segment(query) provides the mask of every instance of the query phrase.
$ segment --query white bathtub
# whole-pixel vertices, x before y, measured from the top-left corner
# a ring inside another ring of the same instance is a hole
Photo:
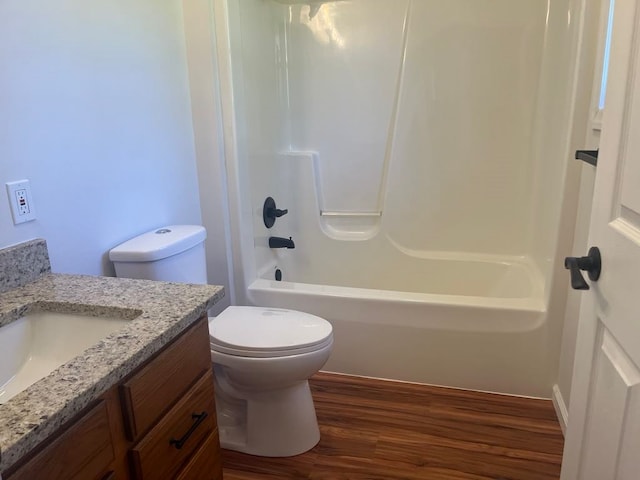
[[[324,317],[333,324],[335,335],[334,351],[325,369],[336,372],[530,396],[548,396],[550,381],[547,360],[547,327],[542,275],[528,259],[504,257],[481,261],[474,259],[417,258],[399,256],[392,261],[397,268],[386,270],[379,264],[350,270],[345,267],[340,275],[331,274],[330,262],[324,262],[330,267],[295,273],[297,282],[271,280],[274,268],[281,268],[286,279],[293,268],[286,259],[293,257],[282,254],[279,263],[248,287],[248,298],[255,305],[297,309]],[[364,285],[371,288],[354,288],[354,284]],[[318,283],[308,283],[314,275]]]

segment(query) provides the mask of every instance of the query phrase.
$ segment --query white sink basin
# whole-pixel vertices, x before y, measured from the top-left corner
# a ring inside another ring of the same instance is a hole
[[[112,317],[99,317],[83,315],[37,311],[29,314],[7,325],[0,328],[0,404],[6,403],[10,399],[105,337],[127,324],[130,320]]]

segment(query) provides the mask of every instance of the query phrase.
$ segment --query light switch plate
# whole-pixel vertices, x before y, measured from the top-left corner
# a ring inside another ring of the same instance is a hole
[[[14,224],[18,224],[34,220],[36,219],[35,209],[32,198],[29,180],[28,179],[5,183],[11,207]]]

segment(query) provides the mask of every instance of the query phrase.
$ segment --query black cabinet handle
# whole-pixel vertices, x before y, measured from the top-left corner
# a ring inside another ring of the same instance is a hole
[[[109,471],[103,476],[101,480],[113,480],[117,477],[115,477],[115,472],[113,471]]]
[[[573,289],[580,290],[589,290],[590,288],[584,279],[580,271],[587,271],[589,277],[592,281],[596,281],[599,279],[601,271],[601,256],[598,247],[591,247],[587,256],[581,257],[566,257],[564,262],[565,268],[570,270],[571,274],[571,285]]]
[[[182,448],[188,439],[202,422],[206,419],[208,415],[206,411],[199,414],[193,412],[192,417],[195,421],[189,429],[181,438],[177,440],[173,438],[170,439],[169,443],[174,446],[178,450]]]

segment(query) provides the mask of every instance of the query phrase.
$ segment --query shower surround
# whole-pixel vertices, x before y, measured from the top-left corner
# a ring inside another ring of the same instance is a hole
[[[566,240],[559,234],[569,155],[580,21],[567,22],[567,13],[579,20],[582,2],[567,0],[360,0],[313,2],[288,0],[214,0],[214,11],[227,150],[236,295],[240,303],[300,309],[327,318],[335,328],[334,352],[326,368],[338,372],[549,398],[556,373],[563,306],[554,296],[562,293],[558,248]],[[269,195],[288,213],[268,229],[263,222],[262,205]],[[268,237],[292,237],[296,249],[270,249]]]

